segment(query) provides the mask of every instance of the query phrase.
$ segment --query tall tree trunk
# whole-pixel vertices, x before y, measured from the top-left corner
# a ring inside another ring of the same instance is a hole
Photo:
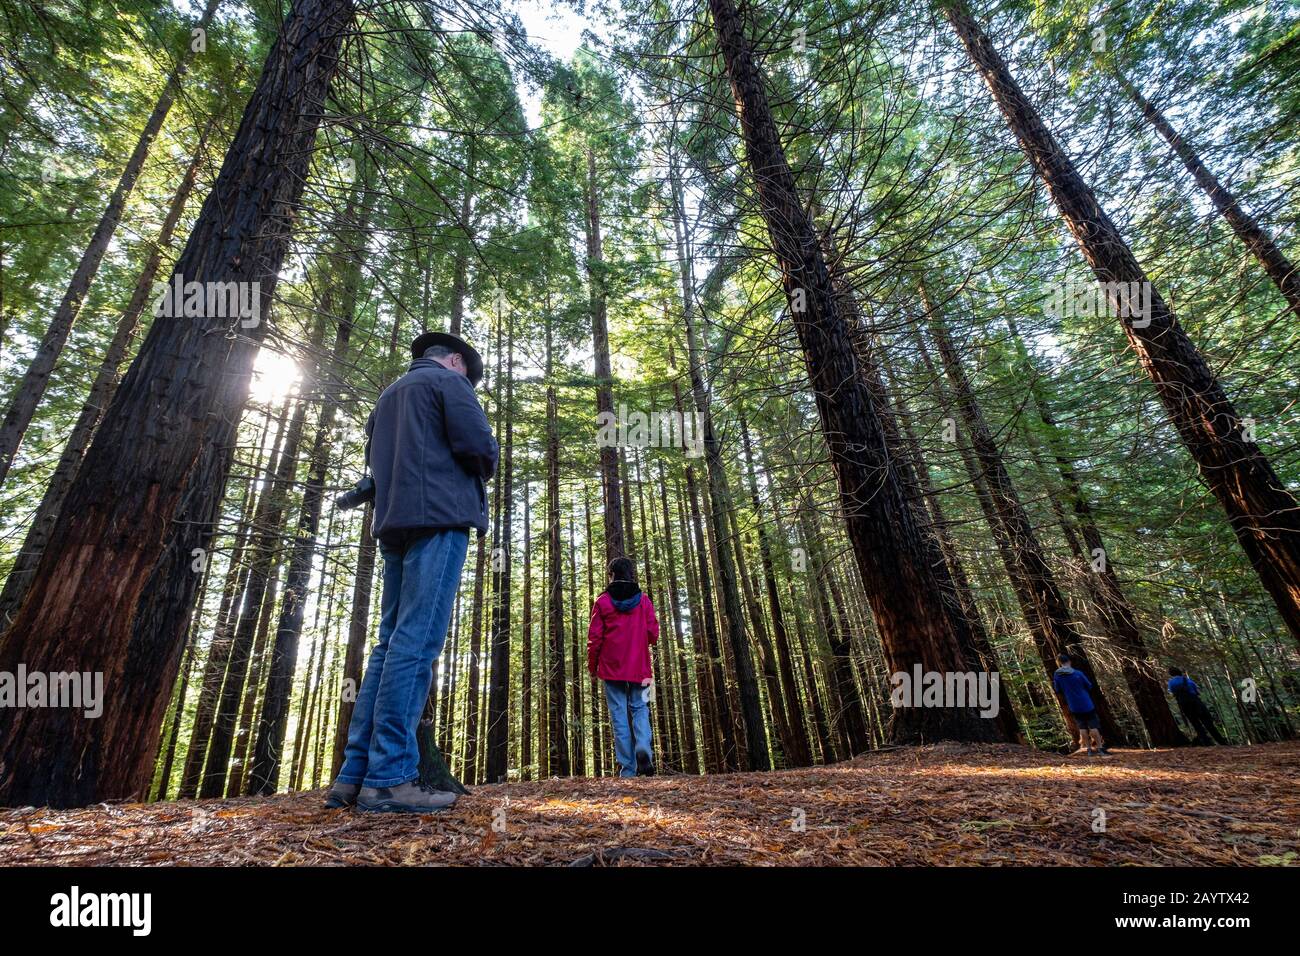
[[[964,619],[969,636],[968,661],[973,669],[1002,673],[998,658],[979,610],[971,584],[955,545],[926,461],[921,455],[919,445],[912,428],[910,412],[898,396],[893,396],[891,406],[897,414],[906,452],[926,503],[929,524],[943,559],[950,583],[951,595]],[[1004,677],[998,683],[999,705],[998,718],[1009,740],[1023,740],[1023,734],[1008,692],[1007,681]]]
[[[191,629],[190,635],[181,669],[181,684],[177,693],[161,768],[158,777],[156,800],[166,800],[169,789],[179,735],[179,729],[184,713],[193,662],[194,647],[198,633],[200,621],[196,619]]]
[[[1284,298],[1295,315],[1300,319],[1300,272],[1264,228],[1246,212],[1234,194],[1222,185],[1218,178],[1209,170],[1190,143],[1175,130],[1159,109],[1149,102],[1129,79],[1117,71],[1116,77],[1120,85],[1148,122],[1170,146],[1237,236],[1255,257]]]
[[[683,527],[683,557],[687,567],[688,590],[690,581],[694,580],[691,620],[696,653],[697,680],[702,682],[700,689],[708,697],[701,697],[702,721],[709,744],[706,766],[715,773],[739,768],[736,740],[737,729],[727,695],[708,558],[708,551],[701,515],[694,467],[687,461],[684,468],[687,493],[685,499],[689,504],[689,536]],[[673,380],[674,410],[683,422],[685,413],[679,383]],[[674,350],[669,344],[669,369],[675,373],[677,368]],[[678,487],[678,502],[684,500]],[[687,520],[680,507],[683,523]],[[692,570],[692,557],[696,566]]]
[[[473,243],[472,219],[477,159],[477,138],[471,134],[467,146],[466,168],[462,193],[459,224],[464,233],[464,243],[458,247],[454,263],[449,329],[450,334],[461,337],[465,303],[469,288],[468,277],[469,254]]]
[[[255,533],[246,584],[215,716],[206,768],[198,795],[204,798],[221,798],[226,790],[229,759],[233,749],[237,722],[249,667],[264,632],[260,626],[267,595],[274,584],[278,570],[278,546],[284,513],[297,471],[299,449],[302,441],[309,403],[300,396],[269,491],[264,497],[255,520]],[[323,318],[317,315],[306,354],[311,355],[319,348],[323,334]]]
[[[597,675],[593,674],[589,677],[588,699],[590,703],[589,714],[593,740],[593,775],[599,777],[603,775],[604,764],[603,723],[600,703],[603,696],[602,683]],[[585,526],[588,604],[593,605],[596,598],[595,577],[594,537],[592,527],[590,501],[585,484],[583,490],[583,506]],[[580,654],[579,661],[585,660],[585,655]]]
[[[802,607],[795,592],[794,581],[789,581],[788,586],[795,622],[795,631],[799,644],[805,677],[805,684],[812,712],[814,727],[822,754],[822,763],[827,764],[832,763],[836,758],[835,748],[825,707],[822,700],[818,677],[810,651],[810,640],[806,632]]]
[[[703,610],[705,654],[709,675],[709,688],[712,698],[711,705],[720,739],[719,763],[715,766],[719,772],[739,769],[740,765],[735,717],[728,694],[721,644],[719,638],[709,557],[709,549],[699,505],[699,496],[692,466],[688,464],[686,468],[686,480],[689,504],[691,529],[693,533],[693,555],[696,564],[695,575],[698,603]]]
[[[854,343],[858,352],[865,383],[882,411],[881,419],[887,448],[891,448],[905,496],[916,505],[918,517],[924,530],[923,541],[930,552],[926,560],[932,568],[961,653],[970,671],[996,671],[996,661],[971,596],[961,593],[952,569],[953,565],[945,548],[944,532],[930,510],[936,503],[926,492],[927,468],[916,444],[903,442],[903,426],[899,420],[903,410],[893,401],[877,356],[878,342],[874,321],[860,309],[856,295],[837,263],[832,269],[832,276],[845,310],[857,332]],[[997,719],[1007,739],[1019,739],[1019,727],[1004,684],[999,680],[999,706]],[[873,706],[875,697],[867,695]]]
[[[559,496],[559,457],[558,402],[553,376],[553,319],[548,303],[546,333],[546,441],[547,497],[546,521],[547,539],[546,600],[548,647],[546,666],[548,678],[547,711],[547,773],[567,778],[571,772],[568,742],[568,708],[566,691],[563,611],[563,562],[561,540]],[[609,528],[607,511],[606,517],[607,545]]]
[[[530,778],[533,759],[532,681],[533,677],[532,633],[533,624],[532,593],[531,533],[530,491],[529,482],[525,480],[523,489],[524,508],[522,638],[522,651],[520,713],[520,776],[524,781]]]
[[[466,685],[465,719],[463,724],[465,745],[461,775],[470,785],[480,781],[477,769],[480,753],[480,724],[481,670],[483,610],[486,558],[489,549],[487,537],[478,537],[473,590],[473,604],[471,609],[469,630],[468,679]]]
[[[1000,54],[960,0],[952,0],[943,9],[1038,175],[1042,178],[1099,282],[1111,285],[1108,295],[1118,314],[1127,299],[1115,289],[1150,288],[1150,304],[1143,319],[1123,323],[1127,337],[1205,481],[1222,506],[1245,553],[1295,639],[1300,641],[1300,508],[1256,443],[1247,439],[1242,419],[1201,352],[1196,348],[1161,295],[1155,290],[1126,242],[1068,156],[1061,149],[1011,75]]]
[[[233,752],[226,787],[228,796],[236,796],[244,793],[253,732],[261,707],[260,691],[264,683],[263,674],[269,659],[268,640],[279,594],[282,557],[278,552],[273,561],[269,581],[258,617],[255,641],[249,657],[250,668],[243,686],[242,702],[238,709],[238,723],[232,746]]]
[[[583,704],[583,686],[589,682],[583,680],[582,675],[585,665],[585,643],[579,631],[578,618],[577,566],[578,560],[575,526],[576,501],[571,499],[568,526],[568,546],[570,579],[569,590],[569,637],[571,644],[572,669],[569,684],[571,688],[571,759],[574,776],[585,776],[587,772],[586,756],[587,750],[587,730]]]
[[[597,418],[610,422],[616,422],[612,391],[612,370],[608,335],[606,283],[595,154],[589,148],[586,154],[587,172],[585,184],[587,270],[596,384]],[[599,452],[604,512],[606,563],[625,554],[624,527],[619,478],[619,458],[616,443],[602,443]]]
[[[550,684],[551,676],[549,660],[549,610],[547,588],[549,580],[544,560],[542,574],[543,586],[541,594],[541,615],[536,667],[539,677],[535,691],[535,710],[534,719],[536,726],[537,748],[536,755],[538,779],[546,779],[551,775],[550,764]],[[549,536],[545,547],[549,549]]]
[[[728,537],[743,601],[748,613],[758,654],[758,667],[761,671],[769,710],[776,737],[780,742],[782,767],[790,767],[788,754],[797,747],[781,687],[776,658],[748,568],[745,553],[744,540],[740,535],[735,509],[727,511]],[[769,768],[776,762],[769,760]]]
[[[507,334],[507,359],[505,368],[498,373],[498,383],[504,375],[505,389],[502,430],[504,449],[503,466],[498,485],[502,502],[500,525],[499,553],[495,557],[493,590],[495,598],[493,612],[491,654],[491,684],[488,704],[486,781],[490,783],[504,780],[507,772],[509,731],[508,709],[510,676],[512,532],[513,490],[514,317],[512,312]]]
[[[736,102],[747,158],[815,393],[823,430],[838,478],[845,520],[891,672],[910,672],[916,663],[925,671],[945,673],[964,670],[965,663],[941,603],[932,568],[927,564],[921,528],[902,490],[889,455],[877,406],[861,375],[848,324],[839,309],[814,224],[800,199],[768,103],[764,82],[732,0],[708,0],[717,36]],[[905,707],[894,709],[890,736],[898,742],[942,739],[987,740],[1001,736],[997,727],[971,707]]]
[[[35,354],[14,394],[0,424],[0,485],[12,466],[22,438],[44,394],[52,371],[72,329],[89,289],[125,211],[126,204],[141,174],[155,138],[161,129],[184,79],[194,52],[192,43],[177,60],[150,114],[104,211]],[[207,29],[221,0],[208,0],[194,29]]]
[[[306,750],[305,744],[311,739],[311,724],[315,717],[315,694],[320,685],[321,672],[325,655],[321,637],[318,631],[312,640],[306,669],[304,673],[304,686],[300,699],[292,755],[289,761],[290,773],[287,788],[290,792],[299,790],[305,774]],[[256,784],[256,767],[249,779],[252,784]],[[314,669],[317,673],[313,682],[312,676]]]
[[[449,641],[451,650],[445,691],[440,695],[439,706],[440,711],[435,726],[438,747],[446,754],[446,760],[449,764],[455,757],[455,743],[453,717],[456,712],[455,700],[462,676],[460,639],[464,629],[461,620],[461,597],[458,592],[455,600],[450,628],[451,632]]]
[[[798,518],[812,580],[810,588],[814,592],[830,657],[827,691],[843,751],[848,757],[864,751],[870,746],[866,707],[854,676],[852,643],[843,605],[829,594],[832,577],[829,565],[823,552],[821,532],[812,517],[813,507],[807,498],[802,496],[798,508]]]

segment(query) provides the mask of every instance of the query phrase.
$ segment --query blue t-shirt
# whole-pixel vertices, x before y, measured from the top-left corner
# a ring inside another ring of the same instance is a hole
[[[1177,697],[1188,695],[1195,696],[1199,696],[1199,689],[1195,682],[1185,675],[1178,675],[1170,678],[1167,685],[1169,691]]]
[[[1061,667],[1054,673],[1052,682],[1054,687],[1064,698],[1070,712],[1076,714],[1084,714],[1095,710],[1095,705],[1088,692],[1093,686],[1087,676],[1080,671],[1067,667]]]

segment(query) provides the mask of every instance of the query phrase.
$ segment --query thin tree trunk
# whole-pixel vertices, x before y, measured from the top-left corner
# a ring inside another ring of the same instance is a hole
[[[1167,142],[1237,236],[1255,257],[1287,302],[1292,312],[1300,319],[1300,273],[1264,228],[1246,212],[1237,199],[1206,166],[1190,143],[1175,130],[1159,109],[1149,102],[1131,81],[1117,71],[1116,77],[1120,85],[1150,124]]]
[[[200,620],[196,620],[193,625],[181,669],[181,684],[176,696],[176,700],[159,778],[155,800],[166,800],[173,768],[181,721],[183,717],[193,662],[194,648],[198,633]]]
[[[117,385],[119,371],[139,323],[140,316],[148,305],[155,278],[161,265],[163,252],[170,244],[201,167],[208,137],[215,123],[215,117],[204,130],[170,205],[158,236],[148,256],[126,307],[121,315],[83,407],[68,437],[19,552],[0,593],[0,630],[11,622],[26,593],[65,498],[75,478],[90,442]]]
[[[582,678],[585,662],[585,642],[579,632],[578,621],[578,609],[577,572],[578,554],[576,544],[575,520],[576,502],[571,499],[568,526],[569,580],[569,632],[571,644],[572,669],[570,683],[572,691],[571,746],[573,773],[577,776],[586,776],[587,731],[583,703],[583,685],[589,683]]]
[[[676,653],[678,694],[681,705],[681,717],[682,723],[680,756],[683,770],[691,774],[698,774],[701,770],[694,718],[689,691],[690,685],[685,656],[680,595],[681,591],[673,547],[673,534],[668,503],[667,480],[662,463],[659,463],[659,484],[662,510],[668,582],[668,596]],[[698,698],[703,705],[703,695]]]
[[[464,232],[464,244],[458,247],[454,262],[449,331],[452,335],[461,336],[464,313],[465,300],[468,293],[468,267],[470,247],[473,242],[472,218],[477,156],[477,139],[471,134],[467,146],[466,167],[461,202],[459,225]]]
[[[795,592],[794,581],[789,581],[788,585],[796,628],[795,632],[799,643],[805,676],[806,689],[812,712],[814,726],[821,751],[823,765],[835,762],[836,754],[828,717],[819,686],[819,681],[809,649],[810,641],[806,632],[802,607]]]
[[[302,440],[309,402],[300,399],[294,413],[274,478],[255,519],[255,534],[246,585],[214,722],[207,764],[199,794],[202,798],[218,798],[224,795],[227,783],[228,763],[234,745],[236,725],[249,666],[258,640],[261,611],[277,570],[277,546],[284,513],[297,470],[299,448]],[[311,354],[319,347],[322,334],[322,322],[318,317],[307,353]]]
[[[615,419],[612,391],[612,368],[609,347],[606,292],[596,163],[594,151],[588,148],[586,155],[587,173],[585,182],[587,270],[596,384],[597,419],[613,423]],[[602,443],[599,452],[604,510],[603,514],[607,563],[625,554],[624,527],[619,483],[618,452],[614,443]]]
[[[673,175],[674,221],[682,295],[682,316],[687,342],[687,363],[694,408],[702,425],[708,492],[708,515],[715,544],[723,628],[727,635],[735,667],[746,743],[746,765],[750,770],[768,770],[771,766],[754,662],[744,624],[744,613],[738,588],[736,568],[725,517],[733,508],[722,458],[722,447],[715,431],[711,405],[702,370],[701,345],[696,326],[690,261],[686,254],[683,227],[684,214],[678,179]]]
[[[281,556],[277,554],[273,562],[269,582],[262,601],[253,648],[249,656],[250,669],[244,684],[242,700],[238,712],[238,724],[233,743],[233,753],[226,788],[228,795],[235,796],[244,793],[253,733],[261,707],[262,699],[259,694],[263,684],[263,673],[268,662],[268,637],[276,609],[280,583]]]
[[[504,780],[507,771],[509,731],[508,708],[510,676],[512,532],[513,497],[514,359],[514,317],[512,312],[507,334],[507,360],[504,370],[498,373],[498,382],[503,374],[505,381],[504,422],[502,430],[504,451],[498,487],[502,501],[498,560],[493,585],[494,597],[491,654],[491,684],[488,703],[486,780],[490,783]]]
[[[247,583],[248,571],[244,558],[250,543],[254,516],[260,513],[262,500],[270,493],[269,482],[261,497],[253,493],[259,474],[273,475],[277,473],[287,431],[288,408],[292,397],[286,397],[279,416],[276,434],[265,471],[263,467],[264,446],[269,420],[259,443],[259,453],[248,479],[239,528],[235,542],[204,669],[177,799],[192,799],[197,796],[223,681],[233,647],[233,633],[236,613]]]
[[[463,675],[461,667],[461,636],[464,629],[461,619],[461,597],[458,592],[453,609],[450,642],[451,650],[446,689],[440,696],[439,706],[440,712],[435,727],[437,740],[440,748],[446,755],[446,761],[450,764],[455,758],[455,746],[453,716],[456,712],[455,699]]]
[[[603,721],[599,702],[603,697],[601,682],[597,675],[591,674],[589,678],[589,711],[593,740],[593,775],[599,777],[603,775],[604,766]],[[592,527],[590,501],[584,484],[583,499],[587,562],[588,604],[594,605],[596,594],[594,574],[596,566],[594,555],[594,538]],[[585,661],[585,655],[579,657],[579,661]]]
[[[790,650],[790,639],[779,597],[770,543],[755,472],[750,434],[747,422],[742,413],[741,422],[742,447],[752,506],[754,512],[765,591],[772,623],[776,657],[785,699],[789,708],[789,723],[793,731],[785,756],[787,767],[811,766],[812,760],[805,734],[806,720],[795,677]]]
[[[137,140],[136,144],[57,309],[0,423],[0,485],[9,472],[24,434],[48,385],[49,377],[69,336],[86,296],[122,218],[129,198],[145,165],[155,138],[161,129],[184,79],[194,52],[192,43],[178,58]],[[194,29],[207,29],[221,0],[208,0]]]
[[[801,498],[798,516],[812,579],[811,587],[823,622],[823,630],[830,655],[827,691],[843,751],[849,757],[869,749],[870,743],[865,707],[855,679],[852,660],[853,653],[847,620],[842,620],[843,606],[829,595],[830,570],[821,546],[822,538],[811,517],[812,509],[806,498]]]
[[[532,600],[531,523],[529,482],[525,481],[523,489],[524,508],[522,637],[521,694],[520,703],[520,775],[523,780],[530,779],[533,759],[532,681],[533,677],[532,634],[533,623]]]
[[[340,695],[331,767],[331,779],[342,767],[350,723],[362,678],[369,624],[370,608],[377,548],[371,533],[374,506],[372,501],[365,506],[360,533],[360,543],[349,623],[348,638],[344,654],[342,676],[345,690]]]
[[[481,668],[484,585],[488,538],[478,537],[469,640],[468,679],[466,686],[466,696],[464,728],[465,749],[461,776],[471,785],[480,781],[477,771],[480,745],[480,731],[479,710],[481,691]]]
[[[709,675],[709,689],[712,699],[711,706],[716,719],[716,726],[721,738],[720,761],[716,766],[718,773],[740,768],[736,725],[728,694],[718,631],[709,559],[709,551],[699,505],[699,496],[692,466],[686,465],[686,477],[691,527],[694,537],[693,552],[698,603],[703,611],[705,654]]]
[[[566,691],[563,613],[563,571],[560,524],[558,402],[553,376],[553,321],[548,302],[546,334],[546,437],[547,493],[546,527],[547,531],[546,608],[548,640],[547,668],[548,682],[547,707],[547,774],[568,777],[571,772],[568,739],[568,707]],[[606,510],[606,542],[609,547],[608,494],[605,500]],[[621,522],[616,522],[615,528],[621,527]]]

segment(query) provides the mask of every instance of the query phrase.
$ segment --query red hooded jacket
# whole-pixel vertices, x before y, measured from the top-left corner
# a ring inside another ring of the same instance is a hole
[[[587,654],[589,672],[604,680],[639,682],[652,678],[651,661],[649,646],[657,642],[660,628],[654,607],[648,595],[638,592],[640,599],[630,610],[623,611],[617,608],[610,592],[606,591],[601,594],[594,605],[589,629]]]

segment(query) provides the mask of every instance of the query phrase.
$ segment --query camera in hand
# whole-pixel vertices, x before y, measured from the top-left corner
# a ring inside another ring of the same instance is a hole
[[[346,510],[351,510],[374,500],[375,494],[375,483],[372,476],[366,475],[355,484],[354,488],[336,497],[335,503],[338,508]]]

